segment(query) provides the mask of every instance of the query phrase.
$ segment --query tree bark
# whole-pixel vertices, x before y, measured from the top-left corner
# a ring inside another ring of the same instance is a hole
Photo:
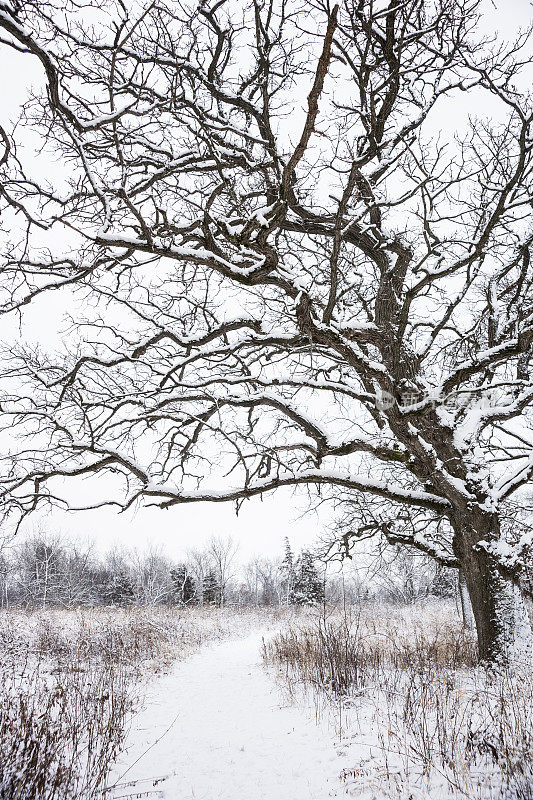
[[[489,542],[493,539],[490,528],[496,523],[489,515],[481,515],[462,530],[461,553],[460,560],[472,606],[476,626],[480,660],[507,665],[526,663],[533,655],[533,634],[526,605],[519,583],[518,576],[504,570],[493,555],[488,552],[480,542]]]

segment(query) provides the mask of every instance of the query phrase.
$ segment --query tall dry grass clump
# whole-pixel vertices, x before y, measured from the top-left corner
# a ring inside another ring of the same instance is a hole
[[[275,668],[288,691],[296,697],[300,690],[312,690],[318,706],[335,714],[342,741],[356,754],[354,766],[343,771],[347,793],[354,796],[414,800],[437,797],[476,800],[533,800],[533,678],[530,670],[488,672],[478,666],[474,636],[460,625],[449,606],[434,603],[402,609],[367,606],[347,613],[303,617],[264,646],[264,659]]]

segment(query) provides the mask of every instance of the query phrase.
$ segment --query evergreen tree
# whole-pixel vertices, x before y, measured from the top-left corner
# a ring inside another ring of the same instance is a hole
[[[181,605],[190,605],[195,603],[197,599],[196,586],[194,580],[184,565],[180,565],[170,570],[170,575],[173,586],[173,596],[176,602]]]
[[[428,587],[429,593],[441,598],[452,598],[456,595],[457,571],[435,562],[433,569],[433,576]]]
[[[290,602],[299,605],[316,605],[322,603],[324,599],[324,585],[318,573],[313,556],[309,550],[303,550],[296,564],[294,584],[290,596]]]
[[[133,602],[135,598],[133,583],[125,570],[121,570],[109,576],[109,582],[106,588],[106,601],[116,605],[126,605]]]
[[[194,580],[191,575],[187,574],[185,581],[183,585],[183,600],[184,604],[189,605],[196,603],[197,599],[196,585]]]
[[[285,554],[280,566],[280,571],[283,584],[283,591],[284,599],[286,604],[290,603],[295,580],[295,576],[294,559],[290,544],[288,537],[285,537]]]
[[[216,605],[220,604],[220,588],[215,574],[213,570],[210,570],[205,576],[203,582],[203,603],[206,605]]]

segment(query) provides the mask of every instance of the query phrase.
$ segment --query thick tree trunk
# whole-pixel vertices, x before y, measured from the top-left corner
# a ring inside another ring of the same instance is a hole
[[[495,560],[482,548],[476,548],[469,534],[463,543],[461,563],[472,605],[476,626],[480,659],[510,665],[529,661],[533,652],[533,634],[524,598],[517,580],[515,576],[505,574]],[[477,534],[478,541],[482,538]]]

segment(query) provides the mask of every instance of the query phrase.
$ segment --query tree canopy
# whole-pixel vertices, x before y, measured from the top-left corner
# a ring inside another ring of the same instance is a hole
[[[118,0],[60,2],[0,2],[2,44],[39,60],[46,79],[46,95],[33,97],[24,112],[43,152],[26,167],[10,133],[3,131],[1,194],[6,228],[0,296],[3,311],[27,315],[44,294],[61,289],[70,303],[74,329],[62,355],[21,345],[5,356],[2,381],[5,436],[25,442],[4,460],[2,490],[6,506],[24,515],[40,502],[66,498],[65,481],[87,474],[114,472],[124,481],[101,501],[127,507],[139,500],[165,507],[198,500],[239,501],[285,485],[332,487],[357,508],[359,536],[379,531],[391,541],[408,543],[450,565],[463,565],[478,612],[496,618],[501,581],[515,583],[532,536],[526,519],[507,530],[508,503],[533,475],[531,348],[533,340],[531,245],[533,106],[527,86],[529,30],[509,44],[480,35],[479,0],[345,0],[335,7],[321,0],[254,0],[241,4],[226,2],[124,4]],[[465,99],[480,115],[450,123],[453,107]]]

